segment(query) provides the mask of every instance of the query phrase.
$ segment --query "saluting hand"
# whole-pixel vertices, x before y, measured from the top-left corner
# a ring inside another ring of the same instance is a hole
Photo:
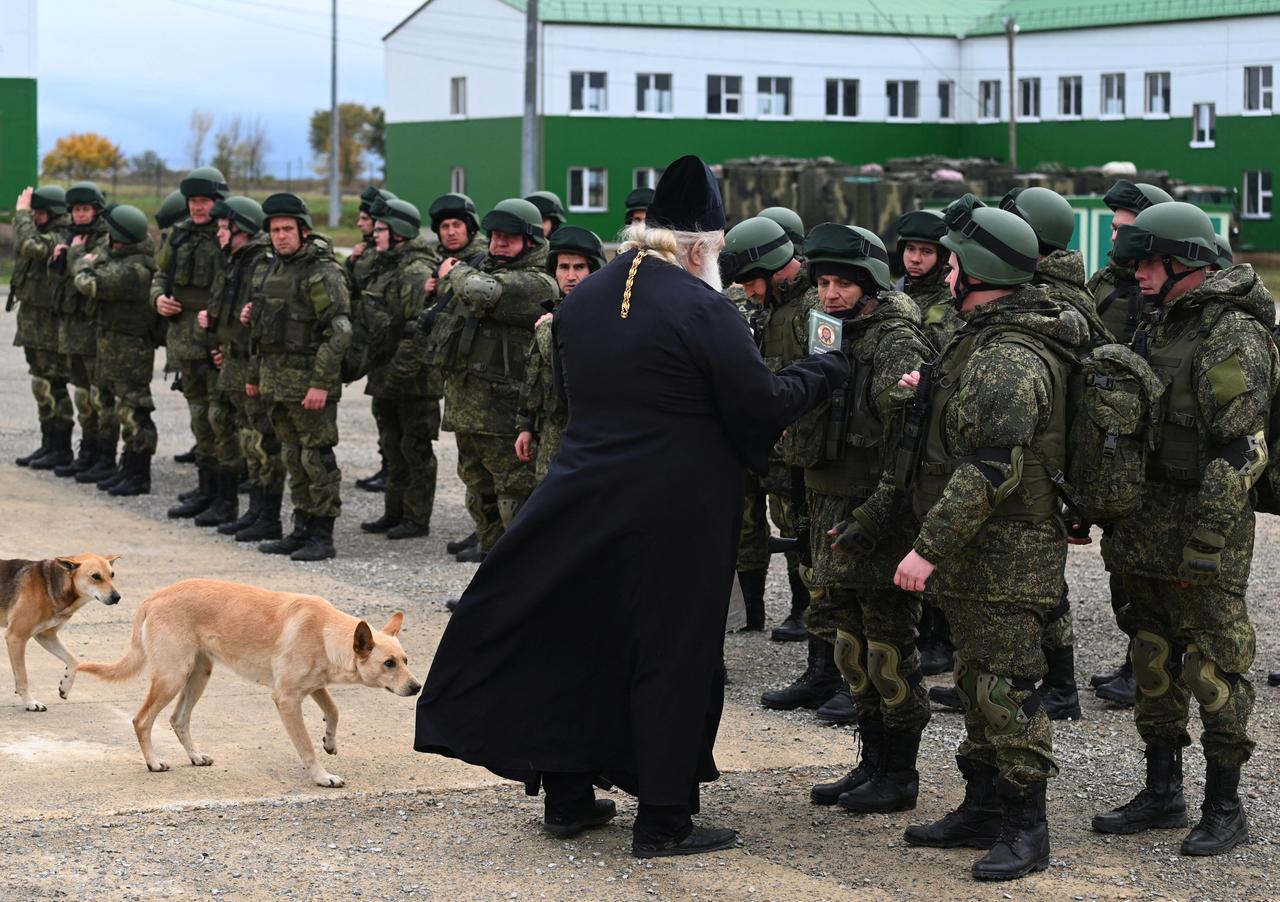
[[[27,211],[31,209],[31,198],[34,191],[34,187],[26,187],[19,195],[15,204],[15,211]]]
[[[935,570],[935,566],[912,549],[899,564],[895,573],[894,582],[896,586],[906,591],[915,592],[923,592],[927,581]]]

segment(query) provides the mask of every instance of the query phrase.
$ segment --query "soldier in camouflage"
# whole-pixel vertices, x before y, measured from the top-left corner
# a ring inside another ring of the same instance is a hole
[[[354,247],[344,263],[355,291],[362,291],[371,279],[372,269],[377,251],[374,235],[374,221],[370,213],[372,207],[379,199],[388,200],[397,199],[393,192],[370,185],[361,192],[356,225],[363,237]],[[379,444],[380,467],[376,474],[356,480],[356,486],[369,491],[385,491],[387,474],[385,454]]]
[[[1113,256],[1118,263],[1132,266],[1150,314],[1135,333],[1134,348],[1144,354],[1165,386],[1161,431],[1136,513],[1117,523],[1103,541],[1104,562],[1122,582],[1124,601],[1118,620],[1131,639],[1130,654],[1139,688],[1134,719],[1146,747],[1147,785],[1131,802],[1093,819],[1094,829],[1108,833],[1131,833],[1156,827],[1183,826],[1187,821],[1182,782],[1182,749],[1191,744],[1187,720],[1192,697],[1199,704],[1207,778],[1201,819],[1180,845],[1184,855],[1218,855],[1248,839],[1247,821],[1237,792],[1242,766],[1255,748],[1247,729],[1255,689],[1245,675],[1254,660],[1255,636],[1245,603],[1254,544],[1253,490],[1269,463],[1266,430],[1273,396],[1280,381],[1280,361],[1271,335],[1276,313],[1274,300],[1248,265],[1210,273],[1219,256],[1210,219],[1191,204],[1173,202],[1151,206],[1118,231]]]
[[[190,427],[196,443],[196,461],[199,477],[196,492],[168,511],[170,518],[192,518],[203,512],[217,497],[217,438],[210,420],[210,406],[217,401],[217,370],[211,358],[216,336],[199,325],[198,314],[208,306],[215,277],[225,262],[217,237],[217,225],[211,214],[216,201],[226,198],[229,190],[225,179],[217,169],[204,167],[193,170],[180,182],[180,190],[187,203],[187,217],[173,225],[157,257],[158,268],[150,292],[158,314],[168,319],[166,338],[166,372],[174,369],[188,408]]]
[[[151,416],[154,407],[149,386],[154,370],[155,313],[150,302],[149,291],[155,269],[155,247],[149,233],[146,215],[134,206],[113,206],[101,214],[111,240],[106,254],[84,253],[73,266],[73,280],[76,291],[96,305],[97,328],[96,383],[102,393],[113,398],[124,446],[119,468],[108,484],[109,495],[130,496],[150,493],[151,461],[157,447],[157,431]]]
[[[58,350],[58,313],[55,307],[55,281],[49,269],[55,248],[65,242],[69,224],[64,190],[57,186],[44,186],[37,189],[28,187],[18,196],[14,219],[17,259],[11,282],[7,310],[18,304],[15,346],[23,346],[40,423],[41,443],[36,450],[15,460],[17,466],[26,466],[49,455],[54,458],[53,466],[71,460],[71,436],[74,424],[72,403],[68,392],[66,362]]]
[[[1047,618],[1061,600],[1067,549],[1065,527],[1051,474],[1066,466],[1066,388],[1070,356],[1087,335],[1084,320],[1072,309],[1054,304],[1042,288],[1031,285],[1040,245],[1032,227],[1011,212],[972,204],[954,204],[947,212],[950,281],[962,324],[935,364],[902,380],[917,391],[905,433],[916,452],[901,457],[894,486],[882,484],[866,511],[886,510],[894,489],[908,491],[921,525],[912,550],[898,563],[894,584],[910,592],[932,589],[947,616],[957,648],[955,680],[964,701],[966,735],[956,757],[967,788],[960,807],[934,823],[907,828],[908,844],[942,847],[970,846],[989,850],[971,869],[975,879],[1007,881],[1047,867],[1050,853],[1044,790],[1059,768],[1052,752],[1052,729],[1035,685],[1047,669],[1040,641]]]
[[[351,304],[346,272],[334,256],[330,240],[312,232],[312,218],[304,201],[295,195],[277,192],[262,203],[264,218],[275,254],[269,265],[259,267],[250,308],[252,361],[245,393],[251,397],[264,396],[270,401],[270,421],[281,444],[294,510],[294,530],[283,538],[258,546],[264,554],[289,554],[294,561],[313,561],[334,557],[333,528],[341,507],[341,474],[334,451],[338,441],[337,406],[342,390],[341,370],[343,358],[352,341]]]
[[[399,199],[376,200],[371,209],[377,254],[363,294],[368,301],[379,304],[391,317],[386,345],[372,361],[364,392],[372,397],[372,408],[387,469],[383,516],[360,525],[363,530],[395,540],[427,536],[434,503],[438,463],[431,444],[439,436],[440,418],[439,396],[431,391],[407,329],[424,311],[424,285],[439,261],[435,251],[421,235],[421,217],[417,207]]]
[[[637,222],[644,222],[647,217],[647,209],[653,201],[655,193],[653,188],[645,187],[638,187],[629,192],[624,201],[624,225],[630,225]]]
[[[567,410],[554,384],[552,314],[549,309],[536,321],[534,337],[525,360],[525,375],[516,422],[515,454],[522,461],[535,463],[535,480],[540,483],[546,476],[567,423]],[[603,244],[595,233],[577,226],[566,226],[557,230],[549,242],[548,270],[556,280],[562,301],[589,275],[605,265]]]
[[[566,214],[560,199],[555,193],[547,190],[541,190],[535,192],[524,199],[536,207],[542,219],[542,226],[544,237],[549,238],[556,230],[564,225],[566,221]]]
[[[876,492],[886,466],[894,463],[901,409],[912,393],[899,386],[900,377],[935,356],[913,300],[892,288],[888,252],[877,235],[859,227],[827,223],[814,228],[803,248],[811,279],[816,282],[824,312],[843,321],[842,347],[850,363],[850,376],[810,429],[799,429],[810,464],[803,473],[812,523],[810,542],[816,591],[808,622],[816,641],[834,644],[835,661],[855,700],[863,758],[845,778],[813,787],[809,796],[815,804],[837,805],[860,814],[914,809],[918,792],[917,758],[921,734],[930,717],[916,643],[921,610],[919,597],[892,586],[893,569],[911,546],[915,522],[909,509],[882,512],[880,529],[858,509]]]

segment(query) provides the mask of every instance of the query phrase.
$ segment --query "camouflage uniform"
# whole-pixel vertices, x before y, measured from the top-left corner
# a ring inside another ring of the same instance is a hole
[[[939,265],[929,273],[917,279],[907,276],[903,278],[902,289],[916,304],[920,311],[922,322],[935,347],[943,347],[960,323],[952,305],[952,296],[946,280],[947,266]],[[939,246],[939,253],[944,255],[950,253]]]
[[[155,407],[149,389],[154,370],[156,315],[149,298],[149,289],[155,269],[153,240],[148,236],[141,242],[113,247],[90,263],[82,257],[74,264],[73,275],[74,289],[92,302],[96,310],[97,344],[95,383],[104,394],[113,398],[125,451],[148,458],[156,454],[157,430],[150,416]]]
[[[413,339],[413,352],[421,357],[423,369],[433,394],[443,397],[446,358],[450,350],[449,338],[465,312],[455,300],[447,284],[438,283],[435,290],[424,298],[424,308],[438,309],[434,327],[429,332],[419,332],[415,324],[408,327]],[[477,232],[466,246],[455,252],[448,251],[442,246],[437,246],[437,254],[442,260],[451,257],[478,267],[487,255],[488,240],[483,233]],[[449,408],[445,404],[440,430],[453,432],[453,427],[449,418]],[[462,453],[459,449],[460,465]]]
[[[180,378],[183,396],[188,406],[190,426],[196,443],[196,464],[203,470],[212,471],[216,468],[218,440],[210,421],[211,407],[217,396],[217,371],[210,358],[214,340],[212,334],[201,328],[197,320],[198,312],[208,307],[214,278],[224,265],[224,258],[216,236],[217,226],[215,221],[197,225],[187,218],[171,228],[167,241],[161,245],[157,258],[158,267],[150,291],[152,303],[161,295],[168,293],[182,305],[181,313],[169,318],[166,336],[166,372],[176,370]],[[227,441],[224,434],[223,453],[228,454],[233,444]]]
[[[300,250],[288,257],[274,256],[270,265],[259,267],[254,289],[252,339],[255,354],[251,359],[250,384],[256,384],[270,403],[270,421],[281,444],[295,512],[311,517],[334,518],[340,513],[340,473],[333,448],[338,443],[337,406],[342,391],[341,364],[352,337],[350,296],[346,273],[333,255],[329,240],[314,233],[307,235]],[[301,405],[309,387],[329,392],[324,409],[308,410]]]
[[[1144,302],[1132,268],[1110,262],[1095,273],[1086,284],[1086,290],[1094,299],[1096,311],[1113,337],[1121,343],[1128,345],[1143,315]]]
[[[56,280],[49,270],[54,247],[68,240],[69,217],[65,216],[51,217],[44,227],[37,227],[32,211],[17,211],[14,217],[17,260],[10,287],[18,303],[17,326],[14,345],[24,348],[40,423],[44,426],[53,425],[69,430],[73,424],[73,406],[66,387],[68,379],[67,364],[58,347],[59,313],[56,307]]]
[[[1133,641],[1131,653],[1139,686],[1135,709],[1136,726],[1145,743],[1166,742],[1178,748],[1191,744],[1187,728],[1191,694],[1200,702],[1205,757],[1212,763],[1239,767],[1255,747],[1246,730],[1255,692],[1246,676],[1255,654],[1255,637],[1245,601],[1253,551],[1255,517],[1249,493],[1253,480],[1227,458],[1235,445],[1264,429],[1280,375],[1280,360],[1269,334],[1276,304],[1249,265],[1237,265],[1208,279],[1151,316],[1140,329],[1147,333],[1150,364],[1166,385],[1162,434],[1136,514],[1117,523],[1102,544],[1107,569],[1121,577],[1126,602],[1117,619]],[[1223,542],[1217,577],[1207,584],[1187,585],[1183,571],[1184,549],[1192,538],[1206,532]]]
[[[361,254],[348,256],[344,261],[344,265],[355,287],[362,290],[372,281],[374,267],[377,255],[375,240],[371,233],[356,246],[362,248]]]
[[[433,509],[438,465],[431,443],[439,436],[440,420],[439,392],[433,394],[407,329],[424,310],[424,285],[440,260],[426,240],[418,236],[379,252],[369,271],[364,296],[380,301],[391,319],[389,338],[390,357],[372,363],[364,392],[373,398],[372,407],[387,468],[386,505],[389,512],[401,507],[405,518],[421,526],[429,525]],[[368,255],[368,251],[357,260],[357,265]]]
[[[548,245],[536,244],[509,264],[488,257],[474,265],[460,261],[437,289],[452,293],[453,315],[446,319],[442,348],[446,416],[455,430],[459,454],[459,474],[467,488],[467,508],[475,523],[481,553],[490,550],[536,483],[533,465],[520,462],[514,453],[514,426],[524,375],[524,362],[536,320],[545,312],[544,303],[556,299],[559,288],[547,271]]]
[[[567,411],[554,385],[552,320],[547,316],[539,321],[535,328],[534,337],[525,360],[525,380],[521,390],[520,401],[515,427],[517,432],[528,431],[534,435],[536,443],[535,466],[535,479],[539,484],[546,476],[567,424]]]
[[[62,258],[52,263],[52,269],[61,276],[58,282],[59,326],[58,349],[66,361],[70,382],[75,386],[74,399],[81,429],[81,438],[109,443],[114,448],[119,429],[112,400],[102,395],[94,377],[97,348],[97,326],[96,303],[77,292],[72,279],[76,264],[87,253],[103,258],[108,253],[110,242],[105,222],[99,213],[90,225],[83,227],[71,226],[70,237],[85,236],[81,244],[70,243]]]

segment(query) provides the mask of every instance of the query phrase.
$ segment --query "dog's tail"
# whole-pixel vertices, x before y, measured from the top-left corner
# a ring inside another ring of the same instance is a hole
[[[86,673],[110,682],[123,681],[136,676],[146,663],[146,654],[142,639],[142,629],[149,609],[145,600],[137,612],[133,622],[129,649],[121,659],[112,663],[81,662],[76,666],[75,673]]]

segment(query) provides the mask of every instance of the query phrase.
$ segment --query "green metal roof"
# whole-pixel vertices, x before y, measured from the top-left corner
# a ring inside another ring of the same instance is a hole
[[[884,34],[950,37],[993,34],[1003,31],[1003,17],[1014,15],[1021,32],[1057,30],[1280,13],[1280,3],[1275,0],[1125,0],[1106,3],[1090,0],[1076,4],[1055,0],[875,0],[678,0],[540,0],[539,19],[548,23]],[[524,11],[525,0],[501,0],[513,8]]]

